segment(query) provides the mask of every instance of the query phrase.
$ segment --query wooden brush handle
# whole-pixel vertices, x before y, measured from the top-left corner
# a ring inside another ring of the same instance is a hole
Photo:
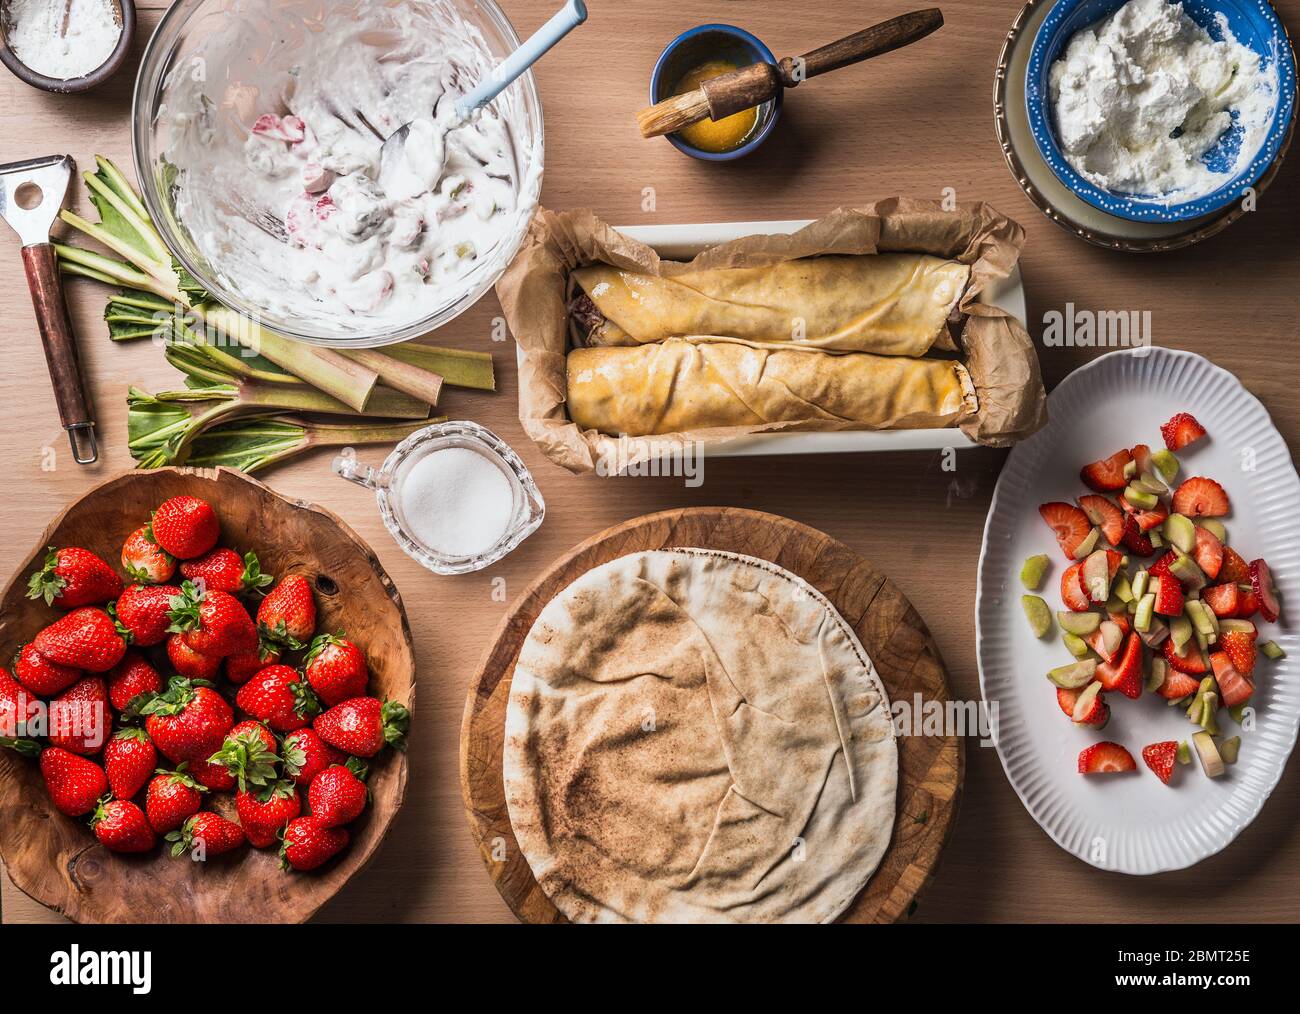
[[[781,59],[779,66],[781,80],[785,87],[794,87],[803,80],[865,60],[913,43],[935,31],[943,25],[943,16],[938,7],[916,11],[896,17],[819,48],[801,57]]]
[[[97,459],[92,417],[80,373],[77,348],[60,280],[54,249],[48,242],[22,247],[22,256],[62,426],[68,431],[74,458],[79,464],[89,464]]]

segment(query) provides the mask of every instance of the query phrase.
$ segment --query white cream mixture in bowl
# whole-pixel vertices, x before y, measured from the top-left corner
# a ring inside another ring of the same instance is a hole
[[[143,60],[135,94],[135,166],[148,206],[178,260],[217,298],[280,332],[325,345],[360,347],[388,344],[431,331],[457,316],[494,284],[517,250],[537,203],[542,174],[543,136],[540,104],[532,74],[526,74],[464,123],[455,120],[454,101],[485,78],[519,43],[510,23],[492,0],[313,0],[178,0],[160,23]],[[384,140],[406,123],[411,126],[401,158],[380,162]]]

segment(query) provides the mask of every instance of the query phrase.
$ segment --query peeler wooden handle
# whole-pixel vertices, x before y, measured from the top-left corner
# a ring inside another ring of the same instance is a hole
[[[60,279],[54,249],[48,242],[23,246],[21,252],[62,426],[68,433],[74,460],[79,464],[94,463],[98,456],[93,419],[80,372],[76,343]]]
[[[913,43],[942,27],[944,18],[938,7],[911,12],[891,19],[821,47],[801,57],[781,59],[778,67],[782,83],[787,87],[794,87],[803,80],[877,56]]]

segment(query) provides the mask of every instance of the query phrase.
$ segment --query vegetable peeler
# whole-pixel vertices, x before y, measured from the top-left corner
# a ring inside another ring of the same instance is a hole
[[[18,235],[22,243],[21,252],[62,425],[68,433],[74,460],[79,464],[92,464],[98,457],[93,418],[79,368],[76,343],[63,292],[54,249],[49,240],[49,232],[64,203],[76,164],[70,155],[55,155],[0,165],[0,215]]]

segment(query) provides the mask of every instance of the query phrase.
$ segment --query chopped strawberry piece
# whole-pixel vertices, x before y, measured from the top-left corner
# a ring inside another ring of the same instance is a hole
[[[1124,474],[1124,468],[1133,460],[1129,450],[1123,449],[1107,458],[1096,461],[1084,466],[1080,473],[1082,481],[1096,492],[1103,493],[1121,490],[1127,485],[1128,481]]]
[[[1257,658],[1256,635],[1240,631],[1227,631],[1220,634],[1218,645],[1232,663],[1233,668],[1243,676],[1249,677],[1254,670]]]
[[[1157,691],[1160,696],[1168,700],[1180,700],[1196,693],[1200,685],[1200,680],[1195,676],[1181,672],[1168,665],[1164,680]]]
[[[1234,617],[1248,620],[1260,611],[1260,600],[1253,587],[1248,584],[1238,586],[1240,594],[1237,611]]]
[[[1133,699],[1140,697],[1142,690],[1142,644],[1139,636],[1135,633],[1129,635],[1122,652],[1117,663],[1104,661],[1097,666],[1097,678],[1106,690],[1117,691],[1126,696]]]
[[[1138,527],[1143,533],[1148,532],[1160,526],[1169,516],[1169,509],[1161,502],[1152,510],[1138,512],[1135,517]]]
[[[1223,561],[1217,580],[1224,582],[1247,583],[1251,580],[1248,563],[1235,550],[1227,546],[1223,546]]]
[[[305,123],[299,118],[295,116],[289,116],[281,117],[270,113],[260,115],[254,123],[251,132],[256,135],[292,143],[301,142],[305,137]]]
[[[1061,578],[1061,592],[1063,603],[1071,610],[1077,612],[1087,611],[1092,606],[1082,580],[1082,563],[1079,562],[1066,569]]]
[[[1172,637],[1164,642],[1162,650],[1165,658],[1175,670],[1193,675],[1201,675],[1207,672],[1208,667],[1195,640],[1190,640],[1183,646],[1183,654],[1178,654],[1174,648],[1174,643]]]
[[[1253,592],[1259,601],[1259,610],[1266,622],[1275,622],[1280,614],[1280,605],[1276,596],[1269,568],[1263,559],[1256,559],[1249,564],[1249,577]]]
[[[1130,617],[1125,610],[1120,612],[1108,612],[1108,618],[1118,626],[1124,634],[1130,633],[1131,628]]]
[[[1086,514],[1079,508],[1065,502],[1052,502],[1039,506],[1039,512],[1045,523],[1052,529],[1063,552],[1067,558],[1073,560],[1075,552],[1091,532],[1092,526]]]
[[[1092,706],[1077,724],[1086,725],[1095,729],[1100,729],[1106,725],[1110,716],[1110,711],[1109,707],[1102,698],[1102,694],[1098,693],[1095,698]],[[1071,721],[1075,721],[1074,712],[1079,697],[1083,693],[1083,689],[1073,689],[1057,688],[1057,695],[1058,706]]]
[[[1125,526],[1125,513],[1110,499],[1097,493],[1078,497],[1078,502],[1092,524],[1100,528],[1102,536],[1113,546],[1120,546]]]
[[[1170,572],[1169,568],[1177,559],[1176,554],[1169,550],[1154,562],[1148,570],[1152,578],[1169,576],[1177,581]]]
[[[1169,785],[1176,764],[1178,745],[1174,740],[1150,744],[1142,749],[1142,757],[1147,766],[1157,775],[1164,784]]]
[[[1222,543],[1216,535],[1204,528],[1197,526],[1196,531],[1196,543],[1194,549],[1194,556],[1197,563],[1200,568],[1210,580],[1216,579],[1222,567],[1224,556],[1224,548]]]
[[[1150,446],[1143,444],[1138,444],[1133,447],[1130,452],[1138,474],[1147,473],[1154,474],[1156,470],[1152,466]]]
[[[1172,574],[1164,573],[1158,579],[1154,609],[1157,614],[1170,617],[1182,615],[1184,607],[1184,594],[1180,582]]]
[[[1201,517],[1221,517],[1230,513],[1231,507],[1227,493],[1220,484],[1211,479],[1203,477],[1191,477],[1184,481],[1173,494],[1172,502],[1174,511],[1190,518]]]
[[[1072,719],[1073,715],[1074,707],[1078,697],[1082,691],[1078,689],[1057,688],[1056,692],[1058,705],[1066,716]]]
[[[1136,771],[1136,762],[1130,753],[1122,746],[1113,742],[1101,742],[1088,747],[1078,755],[1078,771],[1083,774],[1112,773]]]
[[[1215,652],[1210,656],[1215,678],[1219,688],[1221,704],[1226,707],[1234,707],[1245,702],[1254,694],[1254,684],[1249,677],[1239,672],[1225,652]]]
[[[1123,649],[1123,640],[1118,641],[1113,648],[1108,648],[1104,629],[1101,628],[1086,636],[1085,640],[1088,645],[1105,663],[1114,664]],[[1106,689],[1115,689],[1107,685]]]
[[[1154,555],[1155,549],[1149,538],[1139,526],[1135,516],[1126,514],[1124,518],[1124,525],[1121,543],[1131,554],[1141,557]]]
[[[1206,431],[1196,419],[1188,413],[1178,413],[1160,427],[1166,446],[1171,452],[1176,452],[1188,445],[1206,436]]]
[[[1236,617],[1241,597],[1237,583],[1226,583],[1212,586],[1204,589],[1201,593],[1202,601],[1220,618]]]

